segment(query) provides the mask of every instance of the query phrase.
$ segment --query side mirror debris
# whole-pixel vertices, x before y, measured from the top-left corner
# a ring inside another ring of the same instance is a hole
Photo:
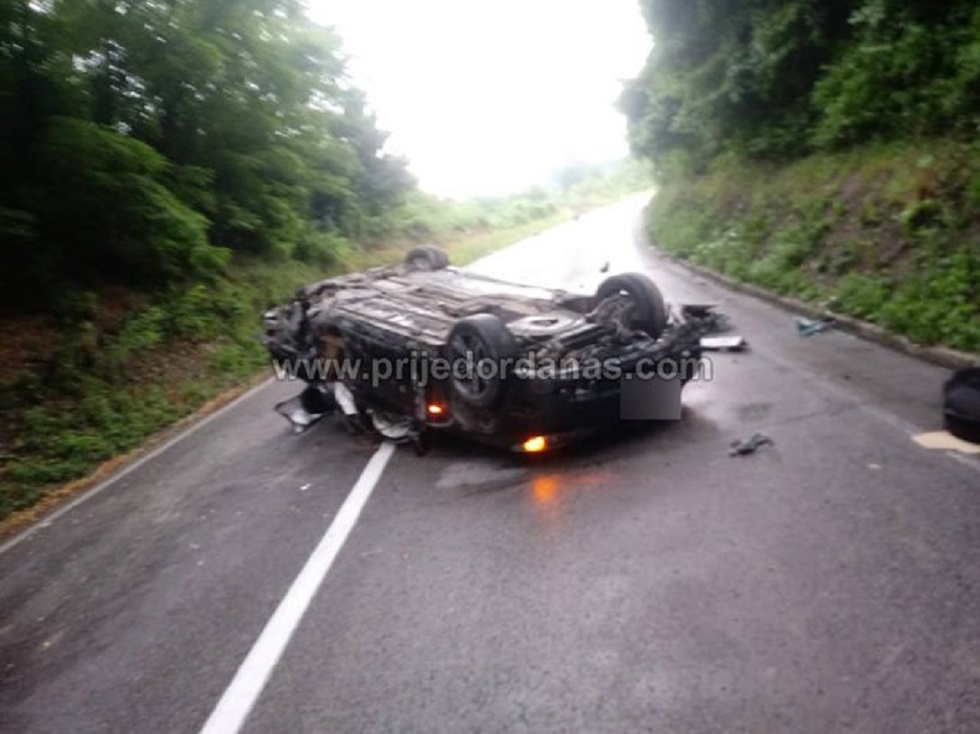
[[[747,439],[734,441],[730,445],[729,456],[740,456],[755,453],[759,447],[768,444],[774,444],[773,440],[765,434],[757,432]]]

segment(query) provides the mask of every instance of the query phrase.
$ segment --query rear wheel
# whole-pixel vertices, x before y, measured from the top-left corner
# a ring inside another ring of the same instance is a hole
[[[450,332],[447,348],[451,369],[450,382],[453,396],[466,405],[478,408],[489,408],[499,404],[505,394],[507,374],[518,353],[518,348],[515,338],[501,319],[491,314],[477,314],[458,320]]]
[[[596,296],[597,304],[616,296],[625,297],[629,303],[629,311],[625,315],[624,325],[631,329],[643,331],[656,339],[663,333],[667,323],[667,310],[662,294],[650,278],[645,275],[637,273],[626,273],[607,278],[598,288]]]
[[[408,252],[405,258],[405,263],[414,270],[429,271],[444,269],[449,265],[448,255],[441,249],[432,245],[418,245]]]

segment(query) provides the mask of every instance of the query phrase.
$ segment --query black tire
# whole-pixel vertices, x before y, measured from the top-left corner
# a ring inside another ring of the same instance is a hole
[[[447,353],[452,371],[450,379],[451,390],[455,399],[468,406],[476,408],[490,408],[499,404],[505,394],[509,367],[519,354],[516,339],[501,319],[491,314],[477,314],[460,319],[450,331],[447,346]],[[459,366],[464,362],[468,367],[465,371]]]
[[[952,434],[968,442],[980,444],[980,368],[968,368],[956,372],[944,386],[944,415],[946,428]]]
[[[599,286],[596,296],[596,303],[615,295],[625,294],[632,299],[634,306],[628,326],[633,329],[643,331],[655,339],[662,334],[667,324],[667,310],[662,294],[650,278],[645,275],[637,273],[626,273],[609,277]]]
[[[449,265],[448,255],[441,249],[432,245],[418,245],[408,252],[405,258],[405,262],[412,270],[428,271],[432,271],[444,269]]]
[[[426,429],[422,429],[412,437],[411,442],[416,455],[420,457],[424,456],[428,453],[432,446],[433,440],[432,431]]]

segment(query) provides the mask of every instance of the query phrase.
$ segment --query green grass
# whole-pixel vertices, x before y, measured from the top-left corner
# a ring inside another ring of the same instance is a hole
[[[454,243],[446,243],[446,248],[452,263],[459,266],[467,265],[493,252],[516,242],[535,235],[561,223],[569,219],[571,214],[567,211],[559,211],[539,220],[522,224],[506,230],[478,233]]]
[[[130,314],[114,333],[97,333],[93,318],[98,311],[98,302],[60,326],[58,346],[50,362],[37,372],[16,374],[0,383],[0,409],[8,445],[0,470],[0,518],[33,505],[55,485],[81,477],[103,461],[134,448],[152,434],[174,423],[226,389],[246,383],[266,362],[257,338],[261,310],[286,297],[298,284],[318,276],[317,269],[292,263],[274,265],[254,263],[234,267],[225,280],[164,293]]]
[[[839,154],[821,154],[781,167],[729,159],[721,162],[707,175],[664,184],[649,208],[649,227],[653,242],[668,251],[729,276],[874,322],[923,344],[941,344],[969,351],[980,352],[980,145],[940,140],[911,144],[871,146]]]

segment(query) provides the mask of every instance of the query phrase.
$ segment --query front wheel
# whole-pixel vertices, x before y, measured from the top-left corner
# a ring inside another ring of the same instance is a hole
[[[518,348],[515,338],[501,319],[491,314],[477,314],[458,320],[449,333],[447,349],[451,370],[450,384],[454,396],[465,405],[476,408],[489,408],[499,404],[505,393],[508,368],[517,358]]]

